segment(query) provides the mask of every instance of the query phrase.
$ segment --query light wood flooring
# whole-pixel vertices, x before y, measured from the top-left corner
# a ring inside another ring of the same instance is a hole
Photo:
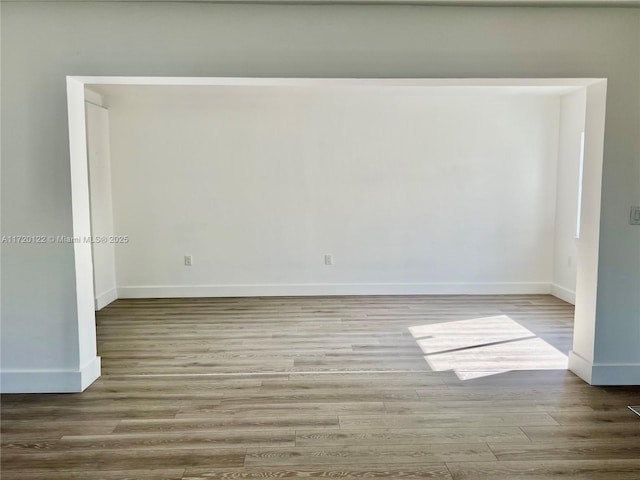
[[[98,348],[103,364],[103,376],[82,394],[2,395],[1,480],[174,480],[298,478],[367,479],[531,480],[564,479],[640,480],[640,418],[626,407],[640,404],[640,387],[593,388],[566,370],[552,369],[571,348],[573,307],[548,295],[528,296],[425,296],[118,300],[97,314]]]

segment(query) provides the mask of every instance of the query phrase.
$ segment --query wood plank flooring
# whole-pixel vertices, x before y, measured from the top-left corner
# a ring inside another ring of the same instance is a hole
[[[640,404],[640,387],[592,387],[558,366],[571,347],[573,307],[549,295],[525,296],[413,296],[119,300],[97,314],[98,348],[103,364],[103,376],[83,394],[2,395],[2,480],[183,480],[297,478],[496,480],[543,479],[640,480],[640,418],[626,407]]]

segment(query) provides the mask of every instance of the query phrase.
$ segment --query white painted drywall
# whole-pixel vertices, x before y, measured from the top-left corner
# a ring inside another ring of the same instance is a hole
[[[585,125],[586,91],[583,89],[563,96],[561,102],[558,153],[557,193],[555,228],[554,259],[553,266],[553,293],[568,302],[575,303],[575,290],[578,258],[577,253],[578,190],[580,162],[581,140]]]
[[[108,114],[108,109],[86,101],[87,150],[88,150],[91,221],[93,265],[95,308],[99,310],[113,301],[117,298],[115,263],[115,244],[113,223],[111,181],[110,148]]]
[[[467,293],[481,293],[488,283],[535,294],[548,287],[552,276],[559,96],[442,93],[438,90],[367,89],[255,88],[217,88],[206,94],[198,93],[135,94],[109,97],[115,232],[129,236],[130,242],[116,247],[118,288],[122,296],[138,295],[155,296],[174,296],[176,287],[183,287],[183,295],[199,295],[204,285],[227,294],[232,285],[239,294],[268,294],[275,286],[280,294],[296,294],[298,288],[313,285],[344,286],[346,294],[369,285],[388,284],[398,293],[413,293],[418,286],[446,291],[446,285],[464,284]],[[324,254],[334,255],[334,266],[324,266]],[[194,266],[184,266],[183,255],[193,255]],[[317,293],[329,293],[319,286]]]
[[[640,204],[640,51],[640,10],[619,8],[484,8],[466,7],[239,5],[157,2],[2,2],[2,66],[2,234],[73,234],[65,75],[111,75],[349,77],[601,77],[609,78],[603,174],[597,298],[598,342],[594,361],[614,368],[623,365],[640,372],[640,254],[640,228],[629,225],[629,206]],[[44,369],[51,378],[58,372],[77,371],[80,367],[78,351],[86,336],[79,334],[78,324],[91,324],[92,316],[76,304],[76,271],[73,245],[43,245],[32,247],[2,244],[2,388],[6,390],[62,388],[54,378],[48,386],[40,381]],[[637,373],[617,380],[623,383],[637,381]]]
[[[596,340],[601,327],[605,323],[598,314],[597,298],[599,294],[600,286],[596,280],[599,276],[599,267],[598,255],[602,236],[600,230],[602,222],[596,214],[601,208],[601,199],[594,195],[582,195],[580,222],[580,236],[577,242],[578,250],[578,268],[576,282],[576,300],[573,347],[569,355],[569,368],[587,381],[599,384],[615,384],[625,377],[630,384],[640,381],[639,371],[622,364],[603,364],[596,355]],[[603,113],[606,107],[604,94],[607,89],[607,84],[604,82],[588,86],[586,92],[584,165],[582,183],[584,192],[592,191],[602,184],[603,166],[597,159],[602,156],[604,148],[602,133],[605,127],[605,119]]]

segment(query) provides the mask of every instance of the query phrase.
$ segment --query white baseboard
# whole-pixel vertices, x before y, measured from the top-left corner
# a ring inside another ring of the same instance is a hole
[[[101,361],[100,357],[95,357],[83,367],[78,370],[70,370],[4,371],[0,372],[0,392],[5,393],[71,393],[82,392],[100,376],[101,368]]]
[[[111,289],[96,296],[94,300],[95,302],[95,312],[100,310],[114,301],[118,299],[118,293],[115,287]]]
[[[575,291],[570,290],[559,285],[552,283],[550,286],[550,294],[568,303],[575,305]]]
[[[118,287],[117,298],[166,298],[199,297],[280,296],[314,296],[337,295],[418,295],[422,294],[445,295],[492,295],[515,294],[550,294],[550,283],[410,283],[384,284],[380,283],[362,284],[278,284],[246,285],[204,285],[182,286],[126,286]]]
[[[640,385],[640,364],[595,364],[576,353],[572,351],[569,354],[569,369],[588,383],[592,385],[601,386],[614,385],[618,386],[627,385]]]
[[[569,352],[568,359],[568,367],[570,371],[571,371],[588,383],[591,384],[592,382],[592,377],[593,363],[583,357],[572,350]]]

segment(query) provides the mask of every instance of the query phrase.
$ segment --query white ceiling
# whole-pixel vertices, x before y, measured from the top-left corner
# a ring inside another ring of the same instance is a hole
[[[587,86],[603,79],[573,78],[496,78],[492,79],[484,78],[474,79],[458,78],[277,78],[178,77],[69,77],[69,81],[82,83],[89,96],[97,94],[102,98],[95,101],[109,105],[119,101],[149,101],[160,102],[178,99],[203,100],[208,97],[212,98],[240,93],[247,95],[305,95],[318,93],[344,95],[368,94],[385,95],[491,95],[533,95],[560,96]]]
[[[382,95],[419,96],[482,96],[486,95],[497,96],[561,96],[581,88],[576,86],[452,86],[427,87],[376,86],[360,87],[334,87],[250,86],[196,86],[182,85],[178,86],[142,85],[88,85],[85,89],[99,95],[99,99],[88,94],[87,100],[98,103],[107,107],[119,104],[142,103],[163,103],[202,102],[213,101],[220,96],[241,95],[245,98],[254,98],[266,95],[290,97],[300,95],[373,95],[378,97]]]

